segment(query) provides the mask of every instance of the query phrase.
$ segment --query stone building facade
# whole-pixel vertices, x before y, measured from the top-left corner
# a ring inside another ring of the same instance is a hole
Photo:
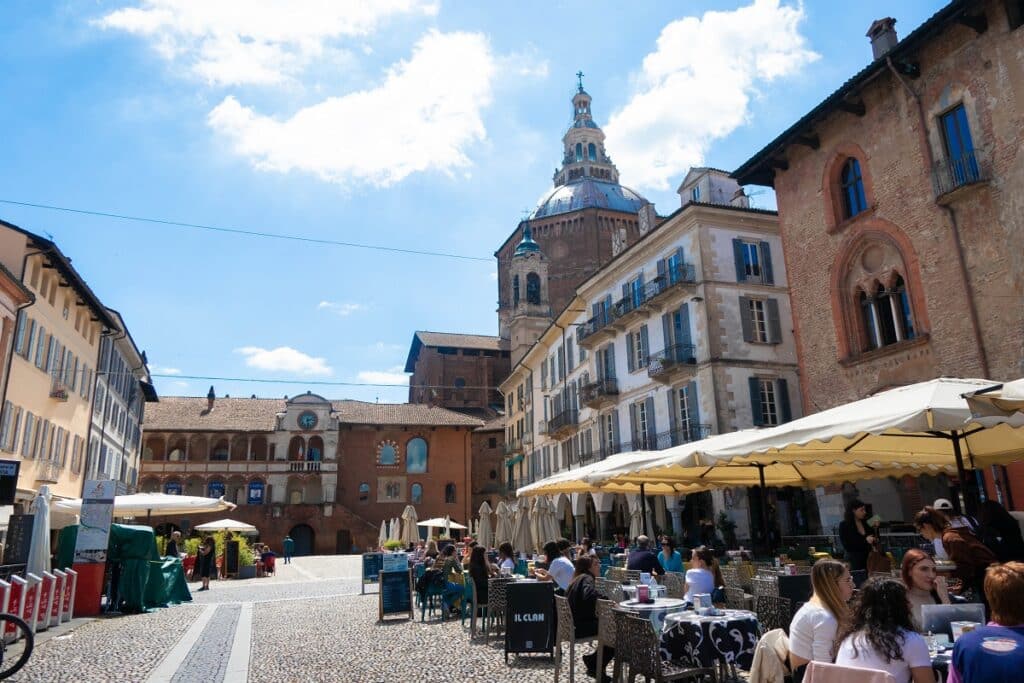
[[[953,1],[900,42],[892,18],[877,21],[869,28],[874,61],[733,173],[740,182],[773,186],[777,195],[783,243],[790,275],[805,410],[814,412],[891,387],[945,375],[1009,380],[1024,375],[1024,257],[1019,240],[1024,214],[1024,30],[1021,3],[996,0]],[[1024,503],[1024,464],[986,471],[990,494],[1020,508]],[[932,496],[908,480],[877,490],[859,484],[866,498],[903,500],[902,517]]]
[[[621,452],[663,449],[723,432],[785,422],[800,415],[799,382],[787,283],[788,278],[775,212],[750,208],[738,185],[723,171],[704,168],[692,171],[679,189],[682,207],[574,289],[574,297],[515,367],[501,388],[506,397],[507,442],[512,452],[507,474],[516,487]],[[756,493],[739,488],[685,496],[651,496],[652,526],[700,543],[700,522],[723,512],[734,519],[742,539],[761,528]],[[605,539],[627,530],[632,510],[639,507],[638,496],[606,493],[559,495],[556,502],[566,531],[577,537],[590,535]],[[817,514],[811,497],[788,489],[770,492],[782,533],[807,533]],[[700,200],[723,197],[729,200],[719,204]]]
[[[420,518],[448,515],[462,522],[470,518],[471,436],[483,421],[444,408],[410,404],[374,404],[355,401],[330,401],[309,392],[286,400],[217,398],[212,389],[206,398],[166,397],[147,410],[140,490],[224,498],[239,505],[230,516],[257,526],[263,539],[278,548],[285,534],[293,536],[298,554],[334,554],[375,547],[381,520],[399,517],[407,504],[414,505]],[[211,514],[166,520],[186,529],[224,515]]]

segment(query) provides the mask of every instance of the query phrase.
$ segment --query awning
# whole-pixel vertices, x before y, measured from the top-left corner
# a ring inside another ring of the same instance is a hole
[[[511,466],[515,465],[524,460],[524,454],[518,454],[511,457],[506,460],[506,465]]]

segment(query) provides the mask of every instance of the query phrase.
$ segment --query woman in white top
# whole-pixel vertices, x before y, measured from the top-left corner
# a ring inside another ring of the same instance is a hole
[[[879,577],[871,579],[863,586],[849,622],[837,639],[839,643],[835,663],[843,666],[884,671],[892,675],[898,683],[935,683],[927,645],[923,637],[915,631],[906,590],[899,580]]]
[[[791,667],[795,673],[798,669],[802,678],[802,668],[810,661],[832,663],[835,638],[839,623],[845,620],[849,610],[847,606],[854,589],[852,576],[843,563],[835,560],[821,560],[814,564],[811,572],[812,596],[794,615],[789,632],[789,657]]]
[[[705,548],[699,548],[692,551],[691,568],[685,572],[684,600],[693,604],[695,595],[704,593],[711,594],[716,587],[725,585],[716,559],[711,551]]]

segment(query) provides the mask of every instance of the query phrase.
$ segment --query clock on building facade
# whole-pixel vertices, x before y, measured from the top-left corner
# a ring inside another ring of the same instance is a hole
[[[305,430],[311,430],[315,428],[318,422],[317,415],[311,411],[305,411],[298,416],[298,425]]]

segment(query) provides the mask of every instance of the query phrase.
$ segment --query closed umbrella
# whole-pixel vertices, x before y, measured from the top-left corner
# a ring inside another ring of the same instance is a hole
[[[390,528],[389,540],[394,541],[399,541],[401,533],[400,526],[399,518],[395,517],[391,519]]]
[[[50,548],[50,501],[51,495],[49,486],[42,485],[30,508],[34,516],[29,554],[25,571],[42,577],[43,573],[51,571]]]
[[[557,509],[553,502],[545,495],[540,498],[544,501],[544,512],[541,524],[545,536],[551,540],[557,540],[562,536],[560,526],[557,517]]]
[[[524,500],[517,505],[514,517],[514,525],[512,535],[512,541],[514,548],[522,552],[535,552],[535,546],[534,539],[531,534],[530,523],[530,516],[528,503]]]
[[[448,538],[451,538],[451,523],[450,516],[446,515],[444,519],[445,536]]]
[[[642,527],[642,514],[639,502],[635,502],[631,511],[629,531],[630,541],[634,540],[639,536],[643,534]]]
[[[382,520],[379,532],[378,541],[378,547],[383,547],[385,543],[389,540],[388,526],[386,520]]]
[[[530,532],[536,546],[541,547],[549,540],[555,540],[546,537],[544,531],[541,527],[542,519],[544,513],[542,504],[543,496],[538,496],[531,500],[529,499],[524,502],[529,510]]]
[[[513,539],[512,511],[509,505],[506,501],[499,501],[495,509],[496,523],[494,541],[495,547],[506,542],[512,543]]]
[[[407,545],[416,543],[419,539],[419,534],[417,524],[417,517],[415,509],[412,505],[407,505],[402,514],[402,518],[403,522],[401,539],[403,543]]]
[[[484,500],[479,509],[479,516],[478,543],[486,549],[494,546],[494,534],[492,530],[491,519],[491,515],[492,511],[488,501]]]

